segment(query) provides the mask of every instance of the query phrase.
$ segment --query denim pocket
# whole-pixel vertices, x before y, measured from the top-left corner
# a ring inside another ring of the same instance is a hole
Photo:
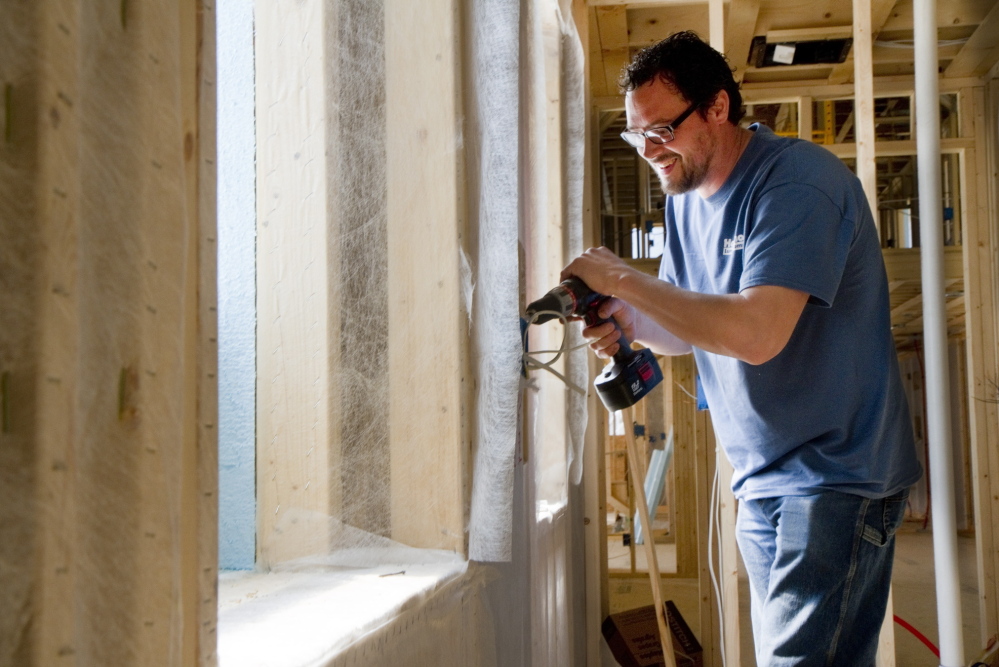
[[[878,547],[887,545],[903,521],[908,495],[908,488],[901,492],[889,497],[877,500],[872,500],[868,508],[863,534],[863,538],[870,543]]]

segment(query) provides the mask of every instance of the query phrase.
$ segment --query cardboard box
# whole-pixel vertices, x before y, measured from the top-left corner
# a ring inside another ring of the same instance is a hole
[[[615,658],[622,667],[662,667],[664,663],[654,605],[650,605],[608,616],[602,624],[602,632]],[[665,601],[666,619],[671,632],[677,667],[703,667],[702,648],[672,601]]]

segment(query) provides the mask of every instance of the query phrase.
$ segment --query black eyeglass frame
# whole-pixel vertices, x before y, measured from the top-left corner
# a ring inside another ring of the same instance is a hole
[[[643,132],[631,131],[625,131],[620,134],[621,138],[634,148],[639,149],[644,148],[644,142],[646,138],[654,144],[659,145],[667,144],[674,140],[676,128],[689,116],[697,109],[700,103],[693,103],[673,121],[669,124],[661,127],[651,128]],[[665,136],[660,134],[664,132]]]

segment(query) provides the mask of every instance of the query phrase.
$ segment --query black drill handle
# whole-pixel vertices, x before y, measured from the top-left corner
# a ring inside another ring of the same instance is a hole
[[[598,312],[600,308],[610,297],[601,295],[586,312],[583,319],[588,326],[593,326],[607,322],[612,322],[620,333],[618,343],[620,349],[612,356],[616,362],[626,364],[633,358],[636,353],[631,347],[631,342],[627,337],[618,323],[612,318],[604,319],[599,317]]]

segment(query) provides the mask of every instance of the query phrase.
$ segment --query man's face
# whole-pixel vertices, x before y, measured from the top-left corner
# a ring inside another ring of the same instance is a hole
[[[668,195],[677,195],[696,189],[706,180],[715,145],[714,137],[707,130],[706,123],[696,110],[686,118],[675,130],[674,140],[666,144],[658,145],[646,138],[644,147],[638,151],[652,166],[659,179],[664,193]],[[625,100],[628,130],[639,132],[671,124],[688,108],[691,102],[683,98],[674,88],[657,77],[650,82],[628,93]]]

